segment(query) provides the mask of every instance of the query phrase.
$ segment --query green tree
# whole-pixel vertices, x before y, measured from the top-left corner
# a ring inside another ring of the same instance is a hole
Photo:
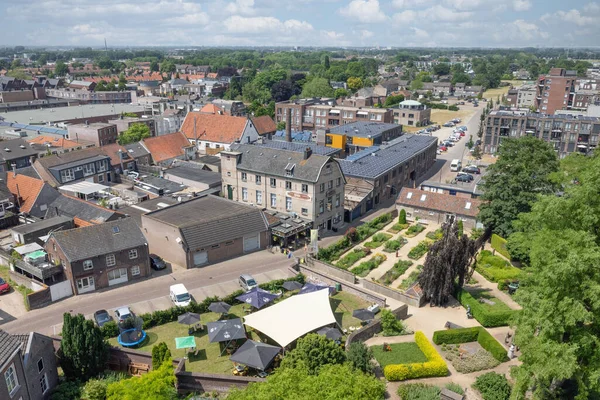
[[[384,336],[394,336],[401,335],[405,330],[403,323],[397,319],[395,315],[388,309],[383,309],[381,315],[381,321],[382,331]]]
[[[160,72],[165,73],[172,73],[176,71],[176,67],[174,63],[171,61],[165,61],[160,64]]]
[[[484,400],[508,400],[511,395],[511,387],[505,376],[494,372],[490,372],[485,374],[484,374],[477,377],[473,387],[480,392]]]
[[[357,77],[349,77],[347,81],[347,85],[349,89],[355,91],[361,89],[363,86],[363,82],[361,78]]]
[[[160,68],[159,65],[159,64],[156,60],[152,60],[150,64],[150,71],[153,72],[158,72]]]
[[[486,227],[490,228],[502,237],[506,237],[513,232],[513,222],[520,213],[528,212],[539,194],[555,193],[556,187],[550,179],[552,173],[558,171],[559,163],[555,152],[549,144],[533,137],[522,137],[517,139],[505,138],[499,147],[497,162],[491,165],[482,186],[484,203],[480,207],[479,218]]]
[[[89,400],[106,400],[106,394],[107,384],[104,380],[98,379],[89,379],[83,388],[83,394],[82,398]]]
[[[349,347],[347,354],[347,359],[352,367],[365,373],[371,373],[372,371],[371,359],[374,357],[370,348],[362,342],[353,342]]]
[[[172,362],[165,362],[159,368],[141,376],[122,380],[108,385],[106,400],[131,400],[138,399],[173,400],[178,398],[175,386],[176,379],[174,373]]]
[[[334,97],[337,99],[343,97],[347,97],[351,94],[348,91],[348,90],[341,88],[337,88],[334,93]]]
[[[281,368],[293,368],[301,364],[305,366],[310,374],[316,374],[323,365],[330,364],[342,364],[346,359],[346,355],[341,347],[331,340],[321,335],[315,334],[309,334],[298,340],[296,348],[287,354],[284,358],[281,364]]]
[[[469,140],[466,144],[466,146],[469,150],[473,148],[474,144],[472,137],[472,135],[469,136]]]
[[[68,66],[62,61],[57,61],[55,65],[55,67],[54,71],[55,75],[59,77],[63,77],[67,75],[69,71]]]
[[[405,209],[401,209],[399,214],[399,218],[398,222],[401,224],[407,224],[406,213]]]
[[[164,362],[172,360],[171,353],[166,343],[165,342],[161,342],[153,346],[152,351],[152,368],[155,369],[159,368]]]
[[[315,78],[305,84],[303,88],[301,96],[304,98],[321,97],[333,97],[334,91],[327,80],[323,78]]]
[[[411,82],[410,86],[410,90],[413,91],[421,90],[423,87],[423,81],[420,79],[415,79]]]
[[[133,123],[128,129],[120,134],[118,139],[118,143],[122,145],[138,142],[143,139],[150,137],[150,128],[146,124],[142,123]]]
[[[464,232],[464,228],[462,219],[459,219],[457,225],[458,232],[457,233],[458,237],[460,238],[462,237]]]
[[[330,68],[330,59],[328,55],[324,55],[323,60],[323,65],[326,70],[329,70]]]
[[[349,364],[341,365],[326,365],[321,368],[318,374],[311,374],[306,366],[301,364],[296,368],[280,368],[263,383],[252,383],[244,390],[234,389],[228,394],[227,400],[253,400],[276,399],[309,399],[332,400],[352,399],[371,400],[378,400],[383,399],[386,391],[384,382],[374,377],[352,368]]]
[[[108,344],[104,338],[100,329],[90,320],[86,320],[82,314],[78,314],[74,316],[65,312],[63,323],[61,344],[58,353],[58,357],[65,376],[69,379],[85,381],[103,371],[108,357]]]
[[[285,130],[286,126],[286,125],[285,121],[281,121],[277,123],[277,130]]]
[[[383,105],[383,107],[391,107],[396,106],[401,102],[405,100],[405,96],[401,94],[400,95],[396,95],[388,96],[385,101]]]

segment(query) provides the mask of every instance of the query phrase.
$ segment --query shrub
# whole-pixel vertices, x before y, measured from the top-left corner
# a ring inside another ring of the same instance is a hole
[[[440,400],[440,395],[441,389],[436,386],[419,383],[412,384],[400,385],[397,392],[402,400],[411,400],[415,399],[422,400]]]
[[[367,253],[362,249],[355,249],[350,252],[336,263],[336,266],[346,270],[356,263],[357,261],[366,256]]]
[[[380,232],[372,236],[371,241],[368,242],[364,244],[364,246],[369,248],[374,249],[381,246],[381,245],[392,237],[392,235],[385,233]]]
[[[421,241],[418,245],[412,248],[408,254],[409,259],[417,260],[421,258],[422,256],[426,254],[429,249],[430,245],[430,242],[425,241]]]
[[[384,251],[389,252],[389,253],[394,252],[400,249],[406,242],[405,238],[400,237],[397,239],[393,240],[389,240],[385,243],[384,247]]]
[[[383,309],[381,312],[381,323],[382,331],[384,336],[395,336],[402,335],[406,329],[403,323],[397,319],[395,315],[388,309]]]
[[[424,230],[425,230],[425,227],[422,225],[418,223],[416,224],[411,226],[407,229],[406,234],[407,236],[411,237],[415,236]]]
[[[478,343],[496,359],[500,362],[504,362],[509,360],[506,350],[503,345],[496,340],[486,329],[480,327],[480,332],[477,338]]]
[[[476,270],[488,280],[492,282],[500,282],[504,280],[515,280],[521,277],[523,273],[521,270],[513,266],[501,257],[495,256],[488,250],[484,250],[479,255],[476,266]]]
[[[517,310],[497,311],[489,311],[484,308],[478,300],[474,298],[471,294],[464,290],[462,290],[458,293],[457,298],[464,307],[470,306],[473,317],[484,327],[491,327],[506,326],[510,324],[511,319],[515,317]]]
[[[51,400],[66,400],[79,399],[81,392],[81,387],[77,381],[65,381],[56,386],[51,395]]]
[[[455,393],[462,395],[464,394],[464,391],[461,386],[453,382],[452,382],[445,384],[445,388]]]
[[[393,233],[397,233],[405,229],[409,226],[409,224],[405,224],[395,223],[389,230],[388,228],[388,232]]]
[[[492,234],[491,239],[491,247],[497,251],[499,253],[508,259],[510,259],[511,258],[506,246],[507,242],[506,239],[503,238],[495,234]]]
[[[366,373],[372,373],[372,366],[370,361],[373,357],[372,350],[362,342],[352,342],[349,347],[346,356],[347,359],[354,368],[362,371]]]
[[[398,223],[403,225],[407,224],[406,213],[405,209],[401,209],[399,213],[398,222]]]
[[[393,267],[389,270],[379,279],[379,282],[385,285],[389,285],[406,272],[407,269],[413,264],[412,261],[404,260],[400,260],[395,263]]]
[[[401,290],[406,290],[410,287],[417,281],[420,274],[422,270],[422,265],[419,265],[416,270],[411,272],[409,276],[401,282],[401,284],[397,287]]]
[[[450,353],[446,354],[446,358],[450,361],[456,370],[461,373],[470,373],[493,368],[499,365],[501,363],[493,357],[490,353],[480,348],[476,353],[464,355],[463,357]]]
[[[474,327],[472,328],[449,329],[447,330],[435,331],[433,337],[433,342],[438,345],[443,344],[455,344],[471,342],[477,341],[481,328],[479,327]]]
[[[82,393],[82,398],[89,400],[105,400],[106,396],[106,390],[107,384],[105,381],[98,379],[92,379],[87,382],[83,388]]]
[[[326,248],[321,248],[317,254],[318,259],[328,262],[331,262],[338,259],[352,244],[351,240],[346,236],[341,239],[335,243]]]
[[[441,356],[421,331],[415,332],[415,342],[429,361],[423,363],[387,365],[384,369],[384,375],[388,381],[396,381],[428,377],[437,377],[446,376],[448,373],[447,365]]]
[[[459,107],[455,105],[449,105],[448,108],[448,110],[453,111],[459,111]]]
[[[119,335],[119,331],[118,324],[114,321],[109,321],[102,326],[101,329],[103,336],[108,339],[109,338],[116,337]]]
[[[485,374],[484,374],[477,377],[473,387],[480,392],[484,400],[508,400],[510,397],[512,389],[505,376],[494,372],[490,372]]]
[[[475,240],[479,239],[484,233],[486,231],[482,228],[473,228],[471,231],[470,235],[471,239]]]
[[[378,253],[368,261],[363,262],[356,267],[351,270],[351,272],[362,277],[364,277],[372,270],[376,268],[388,258],[380,253]]]
[[[355,242],[357,241],[359,237],[357,231],[358,230],[354,227],[350,227],[347,231],[345,235],[350,241]]]
[[[438,241],[438,240],[442,239],[443,235],[442,230],[441,228],[435,231],[431,232],[428,232],[426,235],[427,238],[434,241]]]
[[[172,357],[171,358],[171,353],[165,342],[160,342],[152,347],[152,369],[158,369],[164,362],[168,360],[170,361]]]

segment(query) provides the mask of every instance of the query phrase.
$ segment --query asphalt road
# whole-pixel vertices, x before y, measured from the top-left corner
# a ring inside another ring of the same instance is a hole
[[[197,302],[209,296],[224,296],[240,288],[236,281],[241,273],[250,273],[260,283],[293,275],[288,269],[290,261],[282,254],[273,254],[268,251],[262,251],[202,268],[189,270],[179,269],[162,273],[152,272],[156,275],[149,279],[108,290],[98,291],[68,298],[41,309],[31,311],[19,318],[11,320],[11,316],[1,315],[8,322],[0,324],[0,328],[10,333],[26,333],[34,331],[46,334],[54,334],[59,333],[64,312],[81,313],[90,318],[98,309],[106,309],[113,315],[112,310],[118,307],[129,305],[136,314],[170,308],[171,303],[168,297],[170,284],[183,283]]]

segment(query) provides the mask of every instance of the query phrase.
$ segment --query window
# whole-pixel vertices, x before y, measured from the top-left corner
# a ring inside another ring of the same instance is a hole
[[[229,171],[227,171],[227,177],[231,177],[231,172]]]
[[[276,187],[276,179],[274,178],[270,178],[270,186],[272,187]]]
[[[215,244],[217,245],[212,245],[211,248],[214,249],[220,248],[220,244]]]
[[[273,192],[270,196],[270,201],[271,207],[275,208],[276,206],[276,194],[273,194]]]
[[[243,172],[241,174],[241,180],[243,181],[247,181],[247,173]]]
[[[256,192],[256,203],[258,204],[262,204],[262,191],[258,190]]]
[[[127,276],[127,269],[125,268],[121,268],[113,270],[112,270],[108,272],[108,280],[111,281],[115,280],[120,279]]]
[[[110,254],[106,256],[106,265],[107,267],[114,266],[116,263],[115,255],[114,254]]]
[[[103,183],[104,181],[104,174],[100,174],[99,176],[98,174],[98,183]]]
[[[93,264],[92,260],[85,260],[83,263],[83,270],[85,271],[93,269]]]
[[[45,394],[48,389],[48,385],[47,376],[45,373],[40,379],[41,391],[42,389],[42,394]]]
[[[330,180],[328,183],[328,189],[332,189],[333,187],[333,180]]]
[[[100,160],[97,164],[97,171],[99,172],[103,172],[107,170],[107,161],[105,160],[101,161]]]
[[[308,193],[308,185],[306,184],[302,184],[302,193]]]
[[[319,205],[319,214],[322,214],[324,211],[324,200],[320,200]]]
[[[86,277],[77,280],[77,286],[79,291],[81,291],[89,288],[94,286],[94,278],[92,277]]]
[[[41,372],[43,369],[44,368],[43,364],[43,360],[41,357],[37,364],[38,368],[38,372]]]
[[[128,251],[129,257],[129,259],[136,259],[138,257],[138,253],[137,249],[132,249]]]
[[[95,168],[94,164],[87,164],[83,166],[83,170],[84,176],[86,176],[93,175],[95,172]]]
[[[341,177],[338,177],[336,181],[336,186],[340,186],[341,184]]]
[[[302,215],[308,215],[308,209],[306,208],[302,208],[301,211]]]
[[[62,182],[66,182],[71,181],[75,179],[74,172],[72,169],[65,169],[67,170],[62,170],[60,173]]]
[[[247,188],[243,187],[242,190],[242,199],[243,201],[247,201],[248,199],[248,192]]]
[[[321,193],[325,191],[325,183],[321,183],[320,186],[320,191]]]
[[[286,181],[285,184],[286,190],[291,190],[292,188],[292,182],[288,181]]]
[[[256,184],[261,184],[261,177],[260,175],[256,175],[255,178]]]
[[[9,394],[12,396],[19,386],[18,380],[14,364],[11,364],[6,371],[4,375],[5,375],[6,384]]]
[[[292,198],[290,197],[286,197],[286,210],[288,210],[288,211],[292,209]]]
[[[340,196],[339,192],[336,196],[335,205],[336,208],[340,206]]]
[[[140,275],[140,267],[136,265],[132,267],[131,268],[131,275],[134,276]]]

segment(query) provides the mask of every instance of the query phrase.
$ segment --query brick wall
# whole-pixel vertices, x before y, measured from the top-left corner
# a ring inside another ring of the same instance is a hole
[[[363,342],[372,337],[377,333],[381,332],[381,320],[376,319],[361,329],[350,334],[346,341],[346,350],[348,350],[349,346],[354,342],[358,341]],[[403,305],[391,312],[397,317],[395,318],[402,320],[406,319],[408,316],[408,305]]]
[[[49,287],[38,282],[37,283],[44,286],[44,289],[31,293],[27,295],[27,300],[29,304],[29,309],[32,310],[44,307],[52,303],[51,292]]]
[[[405,293],[374,282],[366,279],[362,279],[363,286],[367,289],[402,302],[415,307],[421,307],[425,301],[424,297],[417,298],[412,296],[410,296]]]

